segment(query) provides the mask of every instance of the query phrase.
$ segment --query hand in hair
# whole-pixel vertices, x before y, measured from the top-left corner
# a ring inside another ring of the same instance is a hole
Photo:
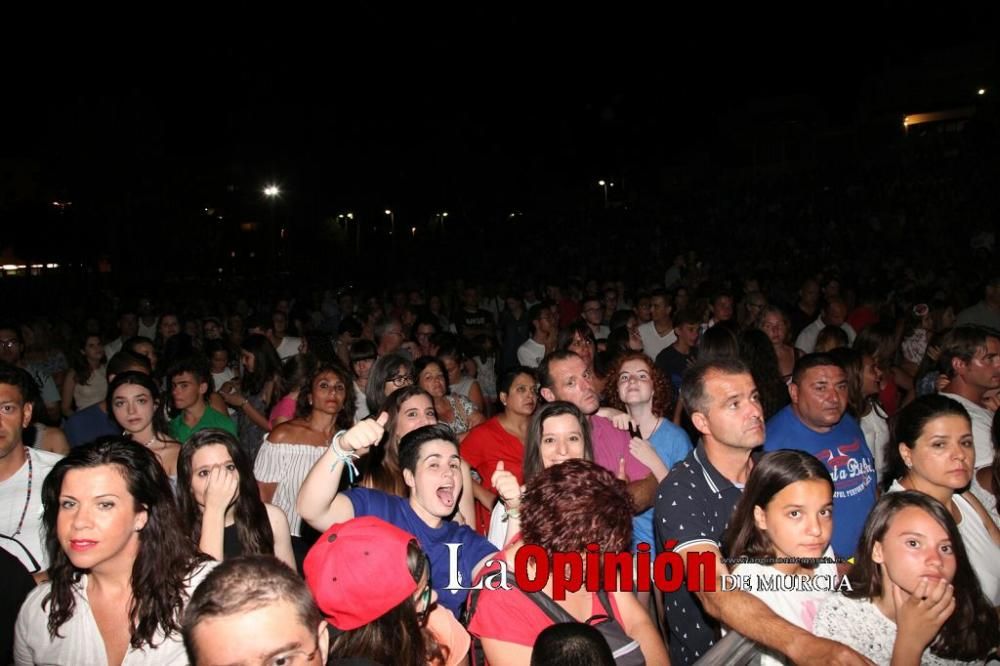
[[[237,472],[221,465],[214,465],[208,472],[208,480],[205,491],[205,501],[204,513],[223,515],[236,497],[239,486],[239,477]]]
[[[933,583],[923,578],[909,599],[904,599],[904,592],[895,583],[888,581],[892,588],[892,597],[896,614],[897,636],[893,652],[893,663],[897,663],[897,656],[903,664],[908,659],[914,663],[919,663],[921,656],[926,648],[935,638],[943,625],[955,610],[954,588],[950,583],[942,578]]]
[[[503,501],[508,510],[515,510],[519,507],[521,495],[523,491],[523,487],[518,483],[516,478],[511,472],[504,469],[504,461],[499,461],[493,474],[491,480],[493,486]]]
[[[359,422],[350,429],[340,438],[339,445],[340,449],[346,453],[354,452],[365,453],[370,447],[378,444],[383,437],[384,429],[389,417],[386,412],[381,412],[377,419],[366,419]]]

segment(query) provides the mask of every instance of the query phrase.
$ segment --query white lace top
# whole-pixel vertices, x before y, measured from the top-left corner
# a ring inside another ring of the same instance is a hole
[[[288,519],[291,535],[301,537],[301,519],[296,509],[296,501],[299,490],[307,474],[326,450],[326,446],[273,442],[265,435],[254,465],[254,476],[261,483],[276,483],[277,487],[271,503],[283,510]]]
[[[858,600],[837,595],[824,602],[820,607],[813,626],[813,633],[820,637],[832,639],[850,647],[878,664],[890,664],[897,631],[895,623],[883,615],[869,599]],[[920,663],[924,666],[934,666],[983,663],[943,659],[932,654],[928,648],[921,657]]]

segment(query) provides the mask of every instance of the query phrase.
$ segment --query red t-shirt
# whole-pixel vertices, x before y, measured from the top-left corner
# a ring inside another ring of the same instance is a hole
[[[471,634],[478,637],[505,641],[526,646],[533,646],[539,634],[555,623],[519,589],[505,590],[483,589],[480,593],[478,603],[468,628]],[[607,614],[596,593],[592,593],[592,616]],[[616,620],[624,627],[613,593],[609,593],[609,599]]]
[[[482,476],[482,486],[492,492],[496,492],[492,484],[492,477],[499,461],[503,460],[505,469],[513,474],[519,483],[523,483],[523,472],[524,448],[523,443],[504,429],[496,416],[469,431],[461,445],[461,456]],[[476,521],[475,530],[484,535],[488,534],[491,510],[476,502]]]

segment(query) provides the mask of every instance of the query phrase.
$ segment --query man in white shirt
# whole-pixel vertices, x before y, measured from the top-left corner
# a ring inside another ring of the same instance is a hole
[[[1000,387],[1000,339],[992,330],[976,326],[959,326],[950,331],[942,340],[939,366],[949,379],[949,383],[941,393],[963,405],[971,417],[977,469],[991,465],[993,461],[991,429],[995,413],[982,405],[983,396],[988,390]]]
[[[517,349],[517,356],[519,364],[528,367],[537,368],[548,351],[554,349],[555,345],[556,323],[555,316],[547,303],[544,302],[531,307],[528,314],[532,329],[532,335]]]
[[[657,289],[650,294],[650,306],[651,320],[639,326],[638,331],[643,343],[643,350],[651,359],[655,360],[661,351],[673,344],[677,339],[672,318],[672,309],[668,295],[665,290]]]
[[[34,381],[26,371],[6,363],[0,363],[0,546],[19,559],[29,572],[35,574],[46,569],[48,565],[42,521],[42,485],[50,470],[62,456],[26,447],[22,440],[23,429],[31,422],[32,404],[25,399],[36,390],[30,383]]]
[[[824,307],[819,317],[801,331],[795,342],[795,347],[807,354],[815,352],[816,342],[820,331],[827,326],[835,326],[841,328],[846,333],[848,340],[848,346],[853,345],[856,333],[851,325],[846,322],[847,310],[846,302],[837,297],[829,300]]]

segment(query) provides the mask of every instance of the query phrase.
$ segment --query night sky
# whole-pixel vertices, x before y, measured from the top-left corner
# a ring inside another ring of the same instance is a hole
[[[975,82],[994,76],[996,47],[992,21],[979,10],[949,9],[948,17],[928,17],[882,5],[878,10],[827,6],[822,13],[771,9],[768,14],[736,14],[720,5],[693,16],[674,13],[601,14],[600,8],[542,15],[527,11],[431,16],[372,12],[349,16],[276,18],[271,30],[206,27],[187,33],[165,26],[110,36],[72,34],[22,48],[6,84],[4,159],[0,160],[0,215],[26,224],[0,242],[23,256],[40,255],[67,239],[62,254],[118,247],[114,239],[143,237],[145,227],[157,232],[210,206],[248,221],[268,215],[259,190],[270,181],[282,186],[281,214],[304,225],[350,209],[375,218],[386,206],[396,211],[399,224],[421,224],[439,209],[468,221],[492,219],[510,212],[570,210],[599,202],[598,178],[626,182],[627,188],[655,197],[660,168],[683,165],[708,153],[724,164],[734,117],[749,124],[783,115],[828,127],[856,122],[861,114],[898,113],[934,97],[934,62],[960,60],[969,81],[948,80],[938,93],[946,104]],[[915,70],[924,75],[886,82],[886,73]],[[73,201],[71,213],[54,213],[52,200]]]

